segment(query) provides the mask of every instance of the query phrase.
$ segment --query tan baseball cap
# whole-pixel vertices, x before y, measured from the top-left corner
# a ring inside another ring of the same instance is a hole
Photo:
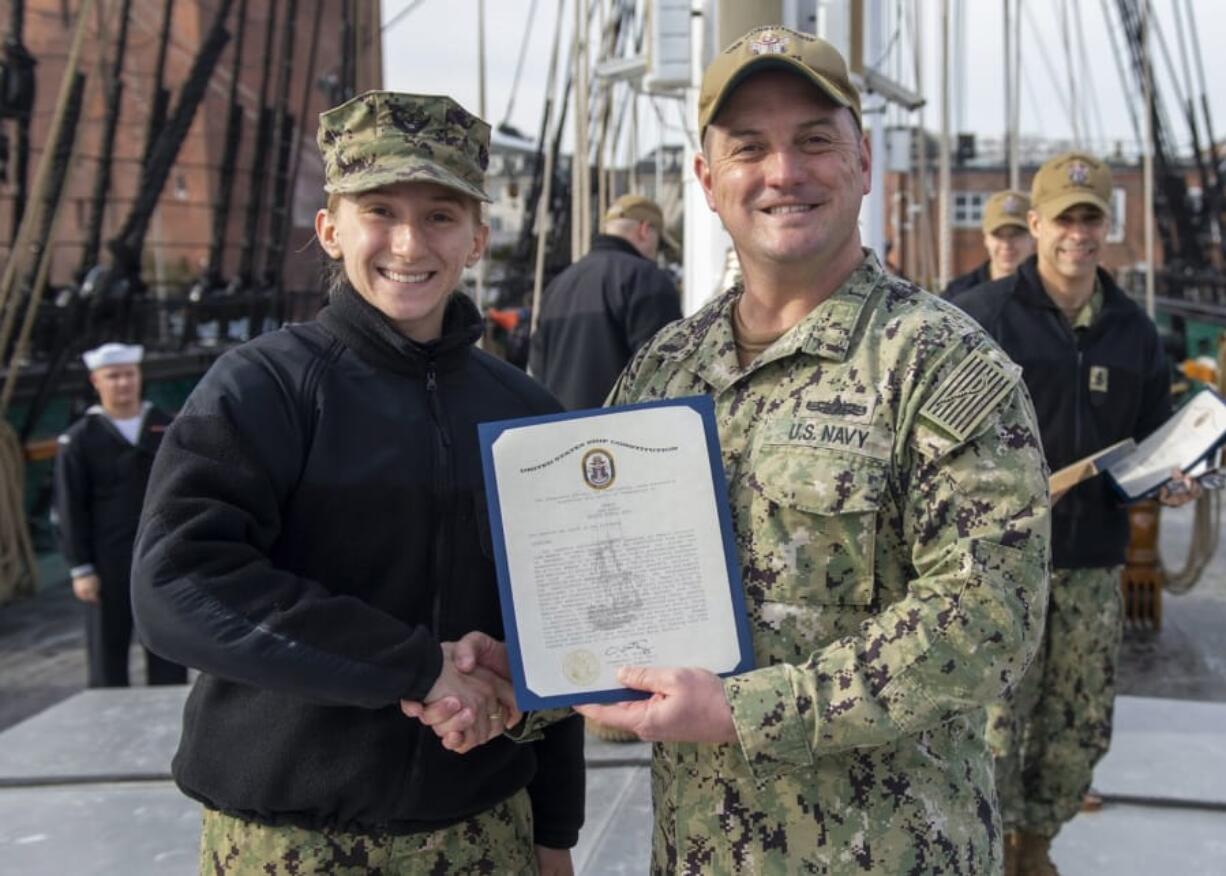
[[[656,228],[662,241],[672,249],[680,250],[679,243],[667,232],[662,210],[654,201],[642,195],[628,194],[620,197],[609,207],[604,216],[604,222],[624,218],[647,222]]]
[[[982,218],[982,228],[985,233],[991,234],[1006,226],[1015,226],[1028,231],[1027,213],[1030,208],[1030,200],[1026,194],[1013,190],[1003,190],[990,196],[984,206]]]
[[[1050,159],[1041,166],[1034,178],[1031,190],[1031,208],[1047,219],[1055,218],[1069,208],[1079,204],[1093,205],[1109,215],[1112,190],[1112,174],[1107,164],[1088,154],[1079,152],[1068,152]]]
[[[778,26],[766,26],[751,30],[713,59],[704,72],[698,103],[699,128],[701,137],[728,97],[749,75],[763,70],[780,69],[797,73],[810,81],[836,104],[850,108],[859,126],[862,122],[859,93],[851,83],[846,61],[833,45],[817,37]]]

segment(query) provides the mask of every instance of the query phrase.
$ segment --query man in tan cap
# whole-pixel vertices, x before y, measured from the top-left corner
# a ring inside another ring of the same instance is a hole
[[[589,253],[559,274],[545,290],[535,333],[532,337],[529,370],[570,410],[599,407],[632,355],[662,327],[681,317],[679,294],[671,276],[655,264],[661,241],[677,249],[665,226],[662,210],[654,201],[640,195],[626,194],[614,202],[605,214],[601,234],[596,235]]]
[[[1029,200],[1025,193],[1009,190],[992,194],[984,205],[982,221],[983,240],[988,259],[972,271],[954,279],[942,294],[947,297],[990,281],[1011,275],[1022,261],[1033,253],[1034,247],[1027,223]]]
[[[621,684],[653,694],[648,700],[579,708],[586,716],[654,741],[652,873],[994,873],[1002,862],[990,758],[982,739],[983,708],[1019,677],[1036,647],[1046,590],[1048,496],[1036,424],[1017,369],[964,313],[884,271],[876,255],[862,248],[857,225],[860,202],[871,184],[869,148],[845,62],[832,46],[810,35],[772,26],[752,31],[715,58],[704,75],[699,104],[702,147],[695,169],[709,204],[732,235],[744,279],[692,316],[661,331],[631,362],[610,397],[617,404],[702,394],[713,397],[758,669],[724,679],[697,668],[619,667]],[[429,708],[424,716],[445,737],[462,725]],[[493,666],[497,649],[487,646],[475,656]]]
[[[1171,415],[1170,373],[1158,334],[1152,322],[1101,267],[1110,222],[1112,183],[1110,167],[1091,155],[1072,151],[1045,162],[1034,177],[1027,220],[1037,250],[1013,275],[951,298],[979,321],[1021,367],[1037,412],[1047,461],[1054,471],[1125,438],[1141,441]],[[1127,513],[1103,478],[1095,478],[1068,491],[1052,509],[1052,582],[1043,647],[1008,701],[989,710],[988,740],[997,756],[997,782],[1007,840],[1007,872],[1043,876],[1057,872],[1049,854],[1050,840],[1079,810],[1095,764],[1109,748],[1116,662],[1122,628],[1120,572],[1129,533]],[[1194,482],[1183,479],[1189,488],[1180,496],[1165,488],[1158,498],[1170,506],[1190,501],[1199,491]]]

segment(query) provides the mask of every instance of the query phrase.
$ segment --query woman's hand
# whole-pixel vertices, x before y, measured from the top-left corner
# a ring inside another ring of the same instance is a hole
[[[538,845],[535,848],[536,860],[540,876],[573,876],[574,870],[570,849],[554,849]]]

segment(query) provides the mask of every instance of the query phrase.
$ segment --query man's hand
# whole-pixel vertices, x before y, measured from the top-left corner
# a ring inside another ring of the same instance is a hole
[[[444,643],[444,671],[424,702],[401,701],[403,713],[431,727],[443,742],[444,747],[458,753],[464,753],[494,738],[518,723],[522,716],[515,703],[505,645],[486,634],[474,631],[454,643]],[[463,686],[465,679],[478,683],[492,692],[494,699],[479,707],[461,697],[458,689],[440,689],[445,676],[449,684]]]
[[[554,849],[538,845],[534,847],[536,860],[540,876],[573,876],[574,870],[570,849]]]
[[[625,666],[618,671],[618,681],[627,688],[651,692],[650,699],[606,705],[576,705],[575,710],[596,722],[635,733],[645,741],[709,743],[733,743],[737,739],[731,711],[720,678],[707,670],[692,668],[654,668]]]
[[[1158,495],[1158,501],[1163,505],[1169,507],[1179,507],[1199,498],[1203,491],[1202,487],[1196,480],[1183,473],[1179,468],[1172,469],[1172,478],[1170,482],[1162,487]]]
[[[72,586],[75,597],[83,602],[96,604],[100,602],[101,584],[100,579],[96,573],[72,577]]]

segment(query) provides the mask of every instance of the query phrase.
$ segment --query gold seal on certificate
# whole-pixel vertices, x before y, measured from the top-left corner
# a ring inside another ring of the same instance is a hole
[[[704,397],[482,425],[480,434],[502,608],[517,695],[521,709],[626,698],[631,694],[614,686],[617,668],[631,664],[700,666],[721,674],[743,670],[752,659],[711,401]]]
[[[568,679],[578,686],[587,687],[596,682],[600,673],[600,662],[596,655],[586,649],[577,649],[566,654],[563,660],[563,671]]]

